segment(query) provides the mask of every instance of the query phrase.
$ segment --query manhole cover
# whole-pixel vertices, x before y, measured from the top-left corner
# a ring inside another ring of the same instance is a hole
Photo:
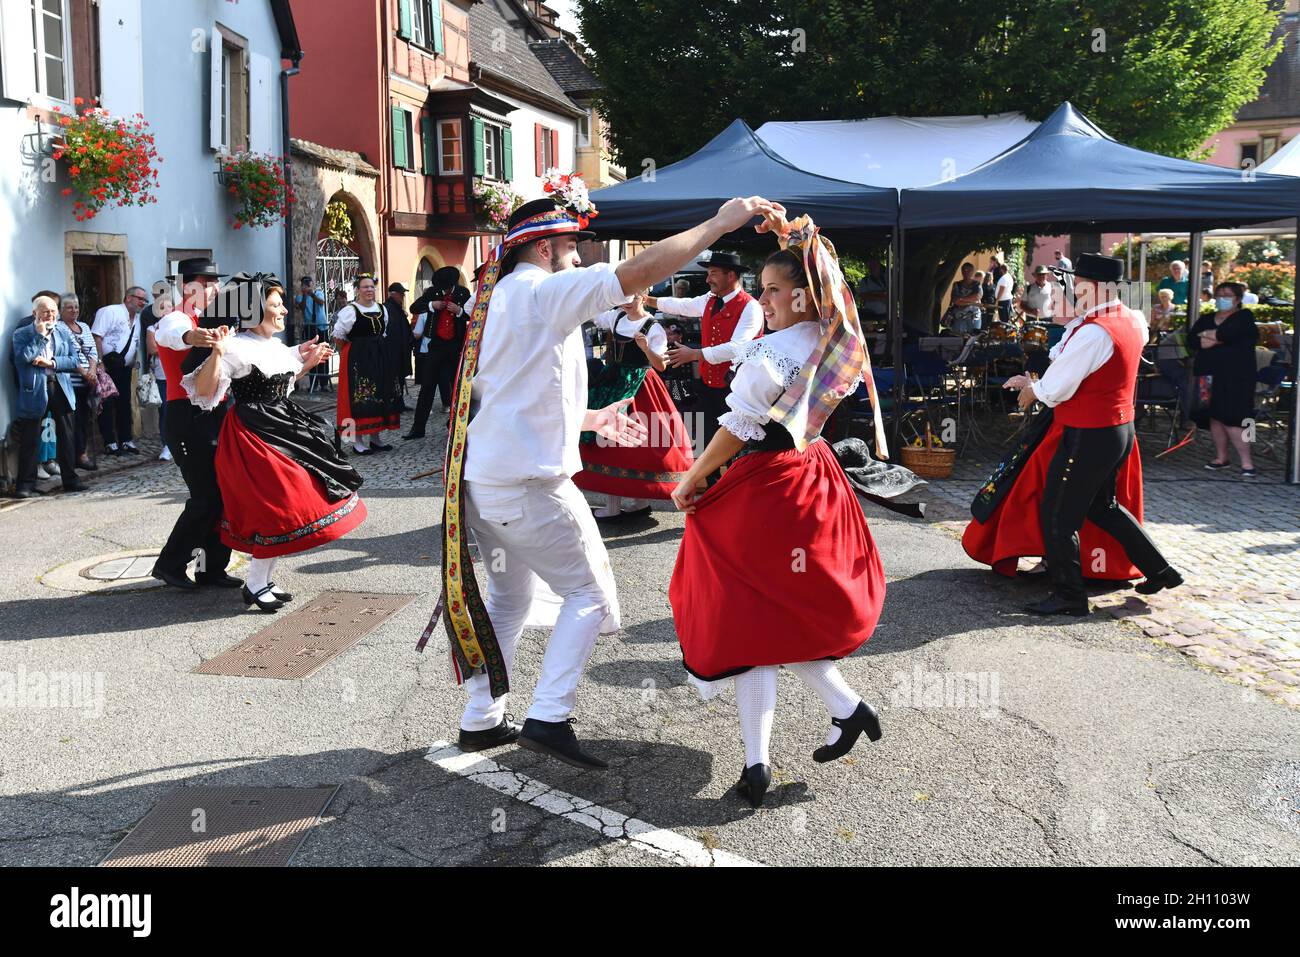
[[[135,557],[123,557],[101,562],[81,570],[80,574],[84,577],[100,581],[115,581],[147,578],[151,577],[152,569],[157,557],[155,554]]]
[[[169,792],[100,864],[104,866],[164,867],[169,866],[216,867],[286,866],[333,796],[338,787],[297,788],[210,787],[185,787]]]
[[[74,560],[54,568],[40,576],[39,581],[47,587],[63,591],[116,593],[166,587],[162,582],[152,578],[151,572],[158,555],[159,547],[127,550]],[[235,552],[227,569],[234,575],[247,563],[247,556]]]
[[[273,623],[229,650],[199,665],[191,673],[265,678],[296,679],[307,677],[375,630],[378,626],[413,600],[416,595],[337,592],[326,592],[292,613],[281,612]]]

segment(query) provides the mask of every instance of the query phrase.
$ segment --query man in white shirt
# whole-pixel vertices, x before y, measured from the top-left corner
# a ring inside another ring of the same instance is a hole
[[[599,633],[619,629],[619,609],[608,557],[590,508],[570,477],[580,471],[579,433],[591,429],[623,445],[644,442],[648,430],[620,412],[631,400],[587,411],[587,375],[581,328],[584,321],[669,276],[722,235],[740,228],[771,205],[755,197],[728,201],[708,222],[662,241],[615,267],[603,262],[581,269],[576,247],[581,234],[579,221],[549,199],[527,203],[514,212],[501,252],[500,279],[492,268],[485,273],[479,296],[466,343],[448,447],[444,529],[443,582],[447,623],[457,675],[468,685],[469,700],[460,724],[460,748],[473,751],[513,742],[581,768],[605,769],[606,763],[583,752],[570,726],[577,686]],[[531,708],[522,728],[505,718],[505,693],[516,647],[541,580],[563,602],[546,649]],[[472,531],[488,575],[488,596],[481,608],[466,541],[458,528],[462,503],[464,524]]]
[[[1054,253],[1056,260],[1056,268],[1062,271],[1061,279],[1066,302],[1074,303],[1074,278],[1072,261],[1064,255],[1063,251],[1058,249]]]
[[[1053,363],[1039,381],[1016,375],[1004,387],[1020,390],[1020,407],[1027,410],[1036,400],[1053,409],[1056,422],[1064,427],[1059,445],[1047,472],[1040,508],[1044,555],[1053,588],[1047,599],[1025,606],[1033,614],[1086,616],[1090,611],[1084,586],[1078,534],[1086,519],[1116,540],[1131,563],[1147,577],[1136,589],[1146,595],[1181,584],[1183,579],[1163,557],[1137,519],[1116,501],[1116,477],[1129,454],[1137,455],[1133,425],[1137,370],[1149,334],[1142,316],[1125,307],[1114,292],[1123,275],[1123,262],[1116,258],[1084,253],[1075,276],[1078,301],[1083,305],[1103,300],[1067,323],[1061,342],[1052,350]],[[1089,563],[1108,560],[1104,554],[1089,557]]]
[[[97,311],[91,328],[105,368],[118,390],[118,396],[104,400],[98,419],[107,454],[114,456],[123,454],[136,455],[139,451],[133,440],[133,404],[132,372],[138,355],[142,355],[139,313],[149,301],[146,291],[138,286],[131,286],[126,292],[123,302],[102,307]]]
[[[995,288],[995,297],[999,319],[1003,322],[1009,323],[1011,318],[1014,282],[1010,269],[1004,265],[1000,267],[1001,271],[996,281]]]
[[[1033,269],[1033,280],[1024,293],[1020,301],[1022,311],[1027,319],[1050,320],[1055,314],[1055,305],[1054,301],[1055,287],[1049,278],[1050,270],[1044,265],[1039,265]]]

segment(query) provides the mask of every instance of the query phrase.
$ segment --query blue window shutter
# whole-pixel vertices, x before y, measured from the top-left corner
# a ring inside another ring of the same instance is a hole
[[[483,177],[485,169],[484,142],[484,125],[482,119],[475,117],[471,117],[473,144],[473,175]]]
[[[503,172],[502,178],[507,182],[513,181],[513,158],[512,129],[508,126],[503,129],[502,137],[503,147],[503,160],[502,164]]]
[[[398,0],[399,18],[398,16],[398,36],[408,40],[412,39],[412,0]]]
[[[441,54],[445,52],[443,36],[443,21],[441,5],[441,0],[434,0],[431,4],[431,21],[429,26],[433,48],[436,53]]]

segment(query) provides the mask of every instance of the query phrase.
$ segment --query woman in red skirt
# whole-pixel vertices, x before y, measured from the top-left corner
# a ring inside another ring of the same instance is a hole
[[[785,247],[763,265],[761,305],[770,334],[746,344],[734,361],[738,364],[720,429],[673,494],[673,501],[688,515],[669,593],[685,667],[706,699],[733,680],[747,761],[737,790],[757,807],[771,782],[769,743],[776,702],[778,667],[790,669],[820,696],[829,711],[832,728],[813,760],[823,763],[845,755],[864,731],[872,741],[882,736],[878,716],[846,683],[833,661],[853,653],[872,635],[886,590],[881,562],[858,499],[820,431],[828,415],[870,372],[853,301],[831,246],[805,216],[788,225],[780,214],[756,228],[778,232]],[[732,464],[714,486],[696,497],[701,480],[728,461]]]
[[[1060,442],[1064,427],[1054,421],[1037,420],[995,469],[972,502],[973,519],[963,533],[962,544],[969,557],[1008,577],[1016,577],[1020,557],[1042,557],[1044,550],[1039,513],[1048,469]],[[1084,577],[1115,582],[1144,578],[1115,539],[1088,521],[1079,532],[1080,552]],[[1116,499],[1141,523],[1143,511],[1142,470],[1137,444],[1116,475]],[[1038,415],[1051,417],[1050,410]]]
[[[275,335],[283,330],[286,311],[282,286],[273,275],[237,275],[227,283],[210,313],[237,321],[242,330],[237,335],[230,326],[220,326],[208,360],[181,380],[194,405],[211,409],[233,394],[235,404],[220,431],[215,465],[224,507],[220,530],[223,543],[252,556],[243,595],[245,603],[273,613],[293,596],[275,587],[272,576],[277,557],[308,550],[345,535],[363,521],[367,511],[357,492],[363,479],[340,455],[327,424],[287,398],[295,382],[332,354],[328,344],[311,341],[295,348],[284,345]]]
[[[647,443],[631,448],[601,439],[593,432],[583,432],[579,443],[583,470],[572,478],[580,489],[606,495],[606,505],[595,512],[597,521],[650,512],[649,499],[670,499],[674,488],[680,483],[693,461],[693,453],[684,422],[658,373],[666,367],[667,335],[643,310],[638,296],[629,305],[600,314],[593,322],[606,333],[605,361],[600,375],[593,378],[588,390],[588,408],[601,409],[623,400],[632,400],[623,412],[645,425],[649,432]]]

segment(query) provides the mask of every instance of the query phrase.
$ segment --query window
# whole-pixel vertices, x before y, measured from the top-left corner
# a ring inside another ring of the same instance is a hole
[[[1279,137],[1276,135],[1266,135],[1261,137],[1261,144],[1260,155],[1261,161],[1266,160],[1274,154],[1278,149]]]
[[[1240,143],[1240,153],[1239,166],[1242,168],[1252,168],[1258,164],[1259,160],[1259,146],[1258,142]]]
[[[398,35],[414,44],[437,53],[444,53],[441,0],[398,0]]]
[[[246,40],[218,25],[212,31],[211,66],[212,99],[210,121],[210,135],[212,148],[225,153],[233,154],[249,150],[249,115],[249,60]]]
[[[438,174],[443,175],[458,175],[463,173],[463,150],[460,119],[443,119],[438,122]]]
[[[558,131],[535,124],[535,176],[543,176],[546,170],[558,166]]]
[[[422,295],[432,284],[435,271],[433,266],[427,258],[422,258],[417,271],[415,280],[413,293],[416,298]]]
[[[65,33],[67,22],[63,0],[32,0],[31,9],[34,38],[34,57],[37,91],[52,99],[66,101],[71,100],[68,87]]]
[[[577,121],[577,125],[578,147],[587,147],[591,146],[591,130],[593,126],[593,108],[589,107]]]

